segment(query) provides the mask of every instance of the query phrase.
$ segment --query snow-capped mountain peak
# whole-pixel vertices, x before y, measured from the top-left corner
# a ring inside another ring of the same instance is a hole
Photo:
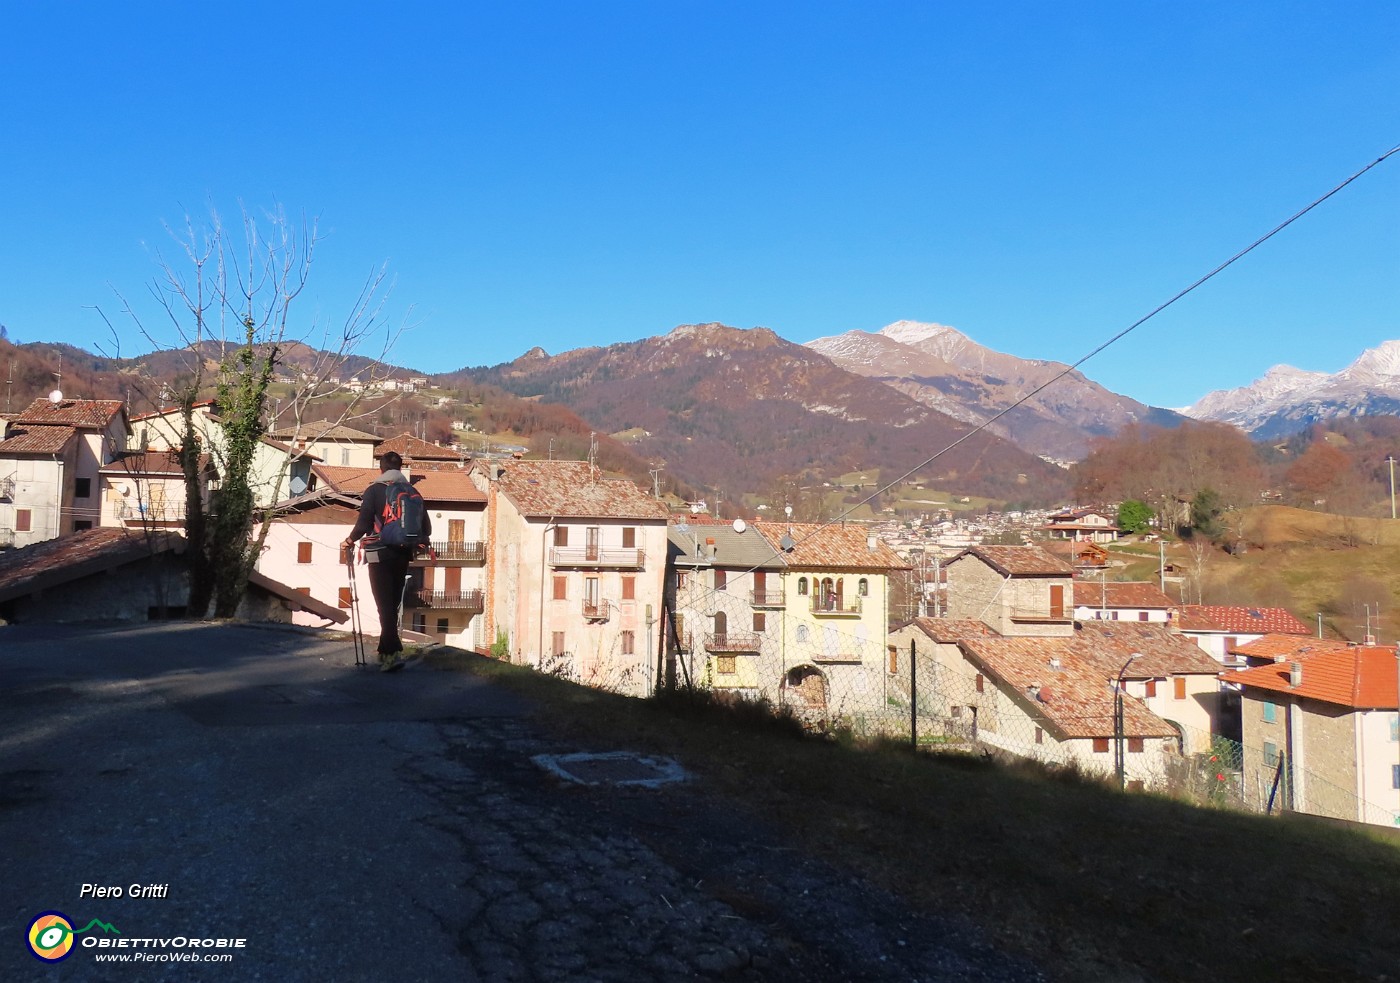
[[[901,344],[915,345],[933,338],[939,338],[951,333],[960,338],[964,337],[956,329],[935,323],[900,320],[880,329],[877,333]]]

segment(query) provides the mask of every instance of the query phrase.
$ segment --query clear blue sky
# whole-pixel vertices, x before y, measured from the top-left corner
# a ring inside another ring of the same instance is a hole
[[[538,344],[550,351],[643,338],[697,320],[769,327],[795,342],[908,318],[952,324],[982,344],[1022,356],[1072,361],[1400,140],[1400,3],[737,3],[591,3],[0,4],[0,320],[16,339],[111,345],[92,305],[113,308],[112,287],[136,297],[157,272],[150,250],[168,246],[162,224],[216,204],[226,214],[275,202],[319,215],[325,233],[311,287],[323,315],[342,313],[368,270],[386,259],[398,279],[391,306],[417,325],[398,344],[395,361],[429,372],[502,362]],[[1276,362],[1334,372],[1380,341],[1400,337],[1400,154],[1230,271],[1084,368],[1109,388],[1158,405],[1183,406],[1211,389],[1246,384]]]

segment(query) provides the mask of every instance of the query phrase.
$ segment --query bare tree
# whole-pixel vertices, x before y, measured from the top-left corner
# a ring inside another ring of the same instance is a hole
[[[342,375],[347,362],[365,346],[378,344],[368,372],[383,374],[384,360],[403,328],[388,323],[384,309],[392,286],[384,265],[371,271],[342,319],[337,324],[302,315],[299,300],[309,282],[319,237],[314,220],[291,220],[279,206],[257,218],[244,207],[239,229],[230,230],[213,209],[202,224],[187,216],[180,231],[166,227],[179,249],[179,262],[170,262],[157,252],[160,274],[148,289],[166,323],[167,332],[158,332],[118,293],[124,314],[154,348],[182,352],[187,369],[168,394],[179,407],[169,440],[178,452],[185,484],[185,528],[190,566],[189,615],[234,616],[267,534],[274,504],[285,495],[289,470],[302,453],[297,440],[317,403],[336,397],[339,422],[352,417],[361,398],[373,388],[374,379],[350,392]],[[290,416],[295,433],[289,454],[278,456],[270,469],[263,441],[268,428],[269,388],[293,352],[297,358],[282,416]],[[211,458],[218,485],[206,497],[202,471]],[[196,409],[201,400],[213,398],[217,418]]]

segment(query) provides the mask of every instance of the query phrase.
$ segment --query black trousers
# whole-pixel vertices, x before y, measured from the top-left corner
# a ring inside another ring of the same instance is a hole
[[[377,651],[381,655],[401,652],[403,647],[398,632],[400,616],[400,611],[411,554],[408,550],[396,547],[384,546],[377,551],[377,562],[368,563],[367,573],[379,615],[380,633]]]

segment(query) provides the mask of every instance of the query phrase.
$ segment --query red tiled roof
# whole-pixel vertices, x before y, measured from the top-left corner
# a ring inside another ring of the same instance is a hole
[[[1040,576],[1071,577],[1074,571],[1072,565],[1048,553],[1038,546],[1010,546],[978,545],[958,553],[946,562],[950,565],[966,555],[972,555],[982,560],[1004,576]]]
[[[185,539],[175,532],[156,532],[148,536],[144,531],[110,527],[99,527],[0,553],[0,602],[64,584],[89,575],[113,569],[157,553],[183,550]]]
[[[382,455],[390,451],[398,452],[405,461],[418,460],[443,460],[458,461],[468,456],[453,449],[439,446],[418,438],[408,433],[404,433],[384,440],[376,447],[376,455]]]
[[[459,470],[437,471],[430,470],[422,472],[414,471],[411,476],[412,483],[427,502],[463,502],[484,503],[488,500],[486,494],[476,487],[469,473]]]
[[[1400,699],[1397,693],[1397,666],[1396,651],[1393,647],[1371,646],[1347,646],[1308,653],[1291,661],[1301,664],[1301,681],[1297,687],[1290,685],[1290,661],[1280,662],[1230,673],[1227,680],[1246,688],[1282,693],[1342,706],[1361,709],[1397,709]]]
[[[585,462],[561,461],[531,461],[522,459],[487,463],[477,466],[484,468],[499,467],[503,470],[498,480],[499,489],[526,517],[595,518],[639,519],[665,521],[670,513],[665,504],[647,494],[630,480],[606,478],[598,468]]]
[[[336,466],[317,464],[312,468],[323,484],[334,490],[357,496],[362,495],[366,487],[377,478],[380,473],[378,467],[364,468]]]
[[[273,579],[258,571],[254,570],[249,573],[248,583],[250,588],[260,589],[291,603],[295,607],[305,610],[319,617],[325,618],[336,623],[345,623],[349,618],[349,612],[329,605],[305,593]]]
[[[1110,737],[1114,736],[1115,695],[1112,688],[1119,666],[1074,638],[1005,638],[963,639],[959,644],[963,652],[1020,702],[1039,711],[1051,728],[1066,738]],[[1177,732],[1135,697],[1123,695],[1125,737],[1172,737]],[[1031,687],[1039,687],[1038,696],[1030,696]],[[1052,657],[1058,660],[1058,668],[1050,663]]]
[[[1089,580],[1074,582],[1074,604],[1079,607],[1108,608],[1164,609],[1179,606],[1153,584],[1146,582],[1097,582]]]
[[[99,473],[106,475],[158,475],[181,476],[183,472],[178,451],[144,451],[125,454],[99,469]],[[201,454],[199,464],[200,470],[212,469],[212,457],[207,454]]]
[[[39,398],[13,419],[16,423],[57,425],[77,427],[83,429],[103,429],[117,416],[124,413],[123,402],[115,400],[64,399],[56,405],[45,398]]]
[[[907,623],[918,628],[932,640],[941,643],[956,643],[968,638],[991,637],[999,637],[999,633],[983,622],[975,620],[921,617]]]
[[[1331,639],[1304,638],[1297,635],[1269,634],[1244,644],[1233,646],[1234,653],[1251,658],[1276,660],[1283,659],[1295,659],[1300,656],[1323,650],[1345,648],[1350,644],[1343,640]]]
[[[78,432],[75,427],[58,425],[12,425],[9,429],[7,438],[0,442],[0,455],[47,454],[60,454]]]
[[[1216,626],[1191,629],[1204,631],[1217,630],[1228,633],[1251,634],[1277,633],[1299,635],[1311,634],[1311,629],[1282,607],[1255,607],[1212,605],[1182,605],[1181,610],[1182,616],[1193,619],[1202,618]]]
[[[1105,661],[1105,666],[1114,677],[1131,654],[1139,654],[1123,674],[1126,679],[1164,678],[1173,675],[1217,675],[1221,665],[1189,639],[1161,623],[1121,622],[1086,622],[1076,629],[1075,638]]]
[[[892,550],[865,528],[852,525],[828,525],[771,521],[757,521],[752,524],[782,557],[790,568],[818,570],[835,569],[877,570],[906,569],[908,565]],[[781,541],[786,534],[796,542],[792,550],[781,550]],[[875,544],[873,548],[868,543],[873,537]]]

